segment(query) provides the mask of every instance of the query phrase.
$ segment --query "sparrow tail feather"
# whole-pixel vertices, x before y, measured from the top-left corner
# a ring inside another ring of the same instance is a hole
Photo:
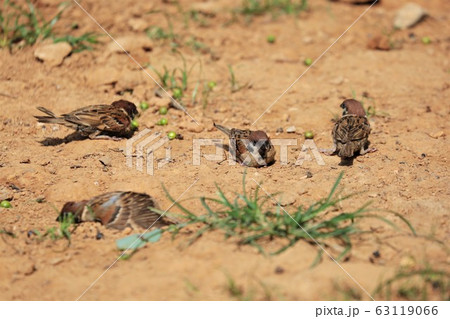
[[[223,126],[219,125],[215,123],[214,122],[214,127],[215,127],[224,133],[228,136],[232,135],[231,134],[231,130]]]
[[[51,111],[43,107],[39,106],[38,105],[37,109],[42,112],[46,114],[51,117],[56,118],[55,114]]]
[[[339,157],[345,158],[349,158],[353,156],[354,154],[353,148],[351,144],[352,143],[346,143],[339,151]]]
[[[48,115],[49,116],[33,116],[39,121],[37,122],[46,123],[63,124],[64,126],[65,122],[62,118],[58,118],[53,112],[43,107],[37,107],[38,110]]]

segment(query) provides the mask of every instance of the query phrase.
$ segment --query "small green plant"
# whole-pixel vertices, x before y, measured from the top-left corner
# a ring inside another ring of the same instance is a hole
[[[71,238],[71,233],[75,230],[76,226],[75,219],[73,215],[74,214],[69,213],[59,217],[58,219],[59,225],[58,227],[54,227],[50,228],[45,232],[43,236],[40,236],[39,232],[37,232],[38,236],[42,238],[47,237],[47,236],[52,240],[67,239],[70,246]]]
[[[203,108],[206,108],[209,102],[210,95],[212,91],[213,91],[217,84],[215,81],[203,81],[203,85],[201,80],[202,74],[202,64],[200,60],[199,63],[199,79],[196,84],[193,91],[192,90],[191,103],[192,105],[196,105],[199,99],[201,101]],[[199,94],[200,86],[201,88],[201,94]]]
[[[72,53],[76,53],[84,51],[84,50],[91,51],[93,50],[93,44],[97,44],[98,42],[98,35],[94,33],[90,32],[77,37],[71,35],[67,35],[60,37],[55,37],[54,40],[55,43],[61,42],[65,42],[69,43],[72,47]]]
[[[226,289],[229,295],[234,299],[240,301],[249,301],[254,300],[269,301],[278,299],[282,301],[283,297],[279,292],[274,291],[274,287],[270,287],[265,283],[261,280],[254,278],[250,284],[245,288],[237,283],[235,279],[230,275],[226,272],[224,272],[227,281],[226,284]]]
[[[173,97],[177,100],[179,100],[184,96],[184,92],[188,89],[189,81],[189,77],[194,67],[196,66],[197,62],[188,68],[186,60],[182,54],[177,51],[180,56],[182,60],[182,67],[177,67],[171,70],[170,70],[165,66],[163,66],[163,72],[156,70],[153,66],[149,65],[147,66],[154,71],[159,79],[161,85],[166,89],[172,90]]]
[[[308,6],[308,0],[243,0],[242,5],[237,11],[241,14],[249,16],[258,15],[262,15],[270,12],[273,16],[277,16],[281,13],[286,14],[298,14],[299,12],[307,10]]]
[[[57,12],[55,16],[49,20],[46,20],[33,4],[31,1],[26,1],[26,6],[21,6],[10,0],[4,0],[2,9],[0,11],[0,48],[8,48],[12,50],[13,46],[17,46],[18,48],[22,48],[28,45],[33,45],[39,41],[50,38],[55,42],[68,42],[72,47],[72,53],[80,52],[84,50],[92,50],[91,44],[97,43],[97,35],[93,33],[86,33],[78,37],[70,35],[60,36],[53,35],[53,27],[60,19],[62,14],[67,7],[65,6]]]
[[[4,234],[13,238],[16,238],[17,237],[13,232],[5,230],[6,229],[0,229],[0,234]]]
[[[342,195],[337,189],[343,175],[341,172],[327,197],[322,199],[307,208],[301,206],[289,214],[281,211],[281,207],[277,204],[275,211],[265,208],[268,201],[272,200],[272,196],[259,196],[260,186],[252,194],[248,194],[245,189],[245,173],[243,179],[243,194],[236,194],[235,199],[228,199],[220,188],[216,185],[218,193],[218,198],[211,198],[201,197],[200,201],[207,213],[202,215],[196,215],[174,200],[165,188],[164,189],[168,197],[182,212],[180,218],[186,220],[186,222],[175,226],[172,231],[175,236],[180,230],[188,225],[198,224],[202,227],[194,234],[189,243],[193,242],[206,232],[214,230],[222,230],[227,238],[237,238],[239,245],[250,245],[256,248],[262,253],[276,255],[295,245],[300,240],[323,245],[330,239],[338,240],[344,247],[338,259],[345,256],[352,248],[351,235],[361,232],[355,225],[355,220],[363,218],[375,218],[395,227],[393,223],[383,217],[369,213],[367,204],[352,212],[342,212],[336,215],[330,213],[341,202],[351,197],[353,195]],[[277,239],[278,249],[267,252],[263,244]],[[406,223],[413,233],[414,231],[408,221],[399,214],[393,213]],[[315,265],[320,259],[323,250],[319,250],[318,256],[314,262]],[[214,211],[211,204],[219,208]]]
[[[186,14],[186,21],[191,20],[198,24],[201,27],[208,27],[210,23],[209,22],[208,18],[214,17],[213,16],[213,14],[210,14],[206,13],[196,10],[191,10],[184,14]]]
[[[361,301],[362,299],[361,292],[360,290],[355,288],[355,287],[344,285],[339,284],[336,282],[333,283],[334,288],[333,290],[335,294],[333,297],[336,298],[336,294],[337,296],[337,300],[350,301]]]
[[[184,43],[194,51],[204,53],[202,54],[206,54],[210,52],[210,48],[204,43],[199,41],[198,40],[196,37],[192,36]]]
[[[430,296],[437,294],[440,300],[450,300],[450,273],[441,270],[433,269],[429,267],[426,267],[421,269],[415,269],[411,270],[399,269],[394,276],[381,282],[376,288],[373,295],[378,295],[382,298],[389,300],[411,300],[415,301],[422,300],[430,300]]]
[[[0,47],[4,48],[5,47],[11,48],[13,44],[21,43],[19,46],[32,45],[38,41],[48,38],[52,35],[52,28],[60,18],[64,8],[59,11],[53,18],[48,21],[46,21],[30,1],[26,2],[28,10],[23,8],[20,6],[9,0],[5,0],[3,3],[3,7],[0,13],[0,21],[1,25],[0,29],[1,33]]]
[[[227,290],[231,297],[232,297],[240,301],[247,301],[251,299],[250,296],[245,296],[244,293],[243,289],[237,285],[235,281],[230,275],[226,274],[227,280]]]
[[[167,40],[165,39],[173,40],[175,39],[175,35],[174,35],[172,30],[172,26],[170,23],[169,31],[167,31],[160,27],[156,26],[149,27],[146,31],[147,36],[151,39],[160,40]]]
[[[249,86],[249,83],[247,83],[243,85],[241,85],[237,82],[234,71],[231,65],[228,65],[229,72],[230,76],[230,85],[231,93],[234,93],[240,91],[240,90]]]
[[[209,102],[209,98],[211,93],[216,86],[216,82],[212,81],[206,81],[203,86],[202,95],[202,104],[203,108],[206,108]]]
[[[150,27],[145,30],[146,34],[150,39],[164,41],[169,41],[170,46],[173,52],[177,52],[176,51],[179,46],[178,42],[179,36],[174,33],[173,29],[173,25],[169,14],[165,12],[163,13],[166,19],[168,25],[167,30],[163,28],[158,26],[154,26]],[[149,12],[152,13],[157,13],[155,12]]]

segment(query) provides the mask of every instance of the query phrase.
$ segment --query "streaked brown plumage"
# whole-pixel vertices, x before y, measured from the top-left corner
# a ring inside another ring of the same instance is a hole
[[[97,221],[108,227],[121,230],[127,227],[148,229],[151,226],[160,227],[176,223],[166,215],[161,217],[161,214],[152,211],[150,208],[158,208],[158,206],[152,197],[144,193],[128,192],[117,191],[103,194],[90,199],[77,202],[68,202],[62,207],[58,220],[70,213],[74,215],[75,222]]]
[[[374,149],[369,149],[369,143],[368,138],[371,131],[371,128],[364,109],[361,103],[353,99],[347,99],[341,104],[341,108],[343,108],[343,116],[336,122],[332,132],[332,134],[334,145],[333,149],[327,151],[328,155],[336,154],[344,160],[351,158],[358,154],[362,155],[368,152],[377,151]]]
[[[131,122],[138,113],[136,106],[131,102],[124,100],[114,101],[111,105],[92,105],[84,107],[58,117],[51,111],[43,107],[36,108],[48,116],[35,116],[40,123],[49,123],[62,125],[71,128],[92,139],[97,137],[101,134],[106,136],[127,137],[131,135],[133,131]]]
[[[276,151],[267,134],[263,131],[240,130],[235,128],[230,129],[214,123],[215,127],[227,135],[230,139],[230,151],[237,161],[246,166],[255,167],[260,167],[269,165],[274,163]]]

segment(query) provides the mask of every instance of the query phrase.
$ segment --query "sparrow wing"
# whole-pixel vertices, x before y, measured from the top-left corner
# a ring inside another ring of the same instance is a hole
[[[152,226],[159,227],[176,223],[166,216],[161,217],[161,214],[158,213],[151,210],[151,208],[158,208],[158,206],[151,196],[143,193],[125,192],[121,198],[121,203],[123,211],[129,213],[128,218],[128,224],[135,228],[136,226],[141,227],[146,229]]]
[[[159,227],[175,223],[166,216],[159,218],[160,214],[152,211],[148,208],[158,207],[154,200],[147,194],[131,192],[120,192],[114,192],[106,193],[95,197],[90,200],[87,206],[95,213],[95,220],[100,221],[105,226],[121,230],[127,227],[147,229],[153,225]]]
[[[344,144],[352,141],[356,141],[368,138],[371,130],[370,125],[366,117],[355,116],[351,115],[347,115],[338,120],[335,125],[333,129],[333,135],[336,140]]]
[[[94,129],[98,131],[118,133],[128,133],[131,129],[130,124],[131,120],[126,111],[122,108],[109,105],[91,105],[63,115],[65,120],[66,121],[85,128]]]
[[[92,216],[83,216],[82,220],[85,221],[93,220],[100,221],[104,225],[108,225],[112,223],[125,224],[121,229],[126,228],[126,217],[123,223],[124,216],[121,212],[121,208],[119,200],[123,192],[109,192],[92,198],[86,205],[86,210],[85,214],[94,215]]]
[[[230,139],[236,143],[236,151],[238,156],[241,154],[245,154],[250,151],[252,151],[251,147],[252,142],[250,135],[251,135],[251,131],[249,130],[231,129],[230,134]]]
[[[109,105],[91,105],[76,110],[72,112],[67,114],[63,114],[62,116],[66,121],[85,127],[92,127],[97,128],[102,124],[101,117],[110,112],[111,106]]]
[[[114,132],[121,133],[121,132],[125,133],[131,131],[131,119],[124,109],[118,108],[120,109],[114,109],[109,112],[104,114],[100,119],[101,123],[97,128],[102,131]]]

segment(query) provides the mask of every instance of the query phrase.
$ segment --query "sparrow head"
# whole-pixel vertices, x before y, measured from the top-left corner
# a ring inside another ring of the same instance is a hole
[[[124,100],[120,100],[113,102],[112,105],[119,108],[123,108],[127,113],[130,117],[132,120],[136,115],[140,114],[139,113],[135,104],[131,102]]]
[[[341,115],[349,115],[366,116],[365,110],[360,102],[354,99],[346,99],[348,100],[344,100],[344,101],[340,106],[343,110],[343,114]]]
[[[263,141],[263,143],[258,151],[261,157],[265,160],[266,164],[267,165],[271,164],[274,160],[275,155],[276,153],[275,149],[268,136],[264,131],[252,131],[250,135],[249,136],[249,140],[250,140],[254,142],[259,142]]]
[[[59,215],[56,220],[60,222],[64,219],[71,215],[74,217],[74,221],[75,223],[79,223],[83,220],[81,220],[81,215],[84,209],[86,202],[87,201],[83,201],[79,202],[69,202],[65,203]]]

